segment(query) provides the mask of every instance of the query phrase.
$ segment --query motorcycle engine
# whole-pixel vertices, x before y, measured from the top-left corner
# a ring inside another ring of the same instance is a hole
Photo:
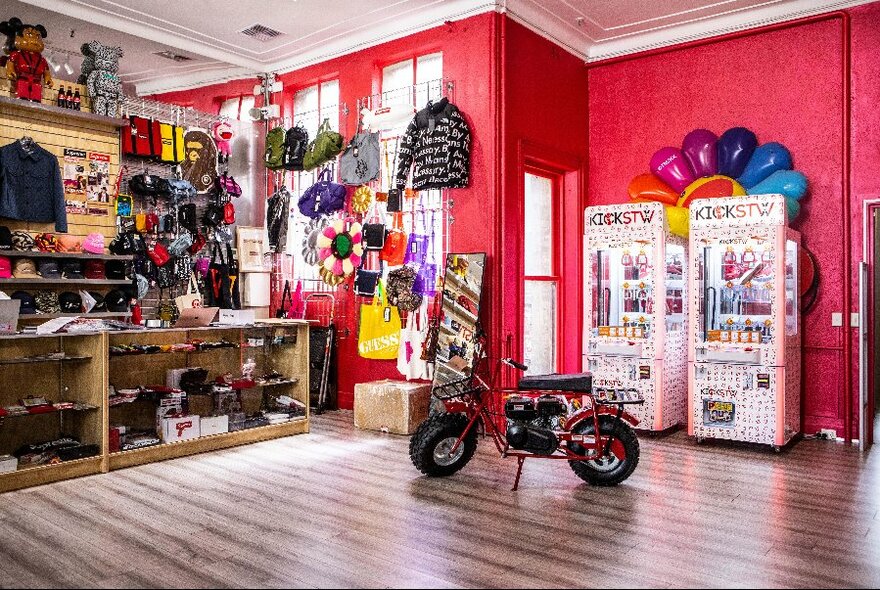
[[[536,399],[525,397],[510,397],[505,404],[505,414],[507,418],[507,441],[512,448],[538,454],[553,454],[559,446],[559,440],[554,432],[564,421],[567,414],[567,405],[557,397],[550,395],[545,395]]]

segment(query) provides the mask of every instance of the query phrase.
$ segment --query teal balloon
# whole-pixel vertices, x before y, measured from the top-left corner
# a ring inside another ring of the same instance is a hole
[[[801,206],[799,202],[795,199],[786,197],[785,202],[787,217],[789,223],[795,220],[799,214],[801,210]]]
[[[765,179],[748,190],[748,194],[781,194],[790,199],[797,201],[801,200],[808,188],[807,177],[802,173],[797,171],[787,170],[778,170]]]
[[[771,142],[757,147],[751,157],[743,173],[737,180],[746,190],[750,189],[764,180],[776,171],[792,169],[792,156],[788,149],[782,144],[775,142]]]

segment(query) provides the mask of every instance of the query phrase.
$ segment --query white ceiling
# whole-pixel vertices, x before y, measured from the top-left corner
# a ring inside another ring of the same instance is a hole
[[[123,46],[127,55],[121,60],[121,74],[127,87],[140,94],[156,93],[251,76],[259,72],[285,72],[441,24],[491,10],[504,13],[590,62],[628,53],[862,4],[869,0],[346,0],[107,0],[4,0],[2,18],[17,16],[26,22],[41,23],[49,30],[48,45],[77,54],[82,43],[92,39]],[[258,23],[280,31],[282,35],[266,42],[246,37],[239,31]],[[191,57],[193,61],[178,63],[153,55],[165,49]],[[80,62],[71,63],[78,72]]]

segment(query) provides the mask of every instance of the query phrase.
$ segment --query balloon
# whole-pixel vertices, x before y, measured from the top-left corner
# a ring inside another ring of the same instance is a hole
[[[630,198],[634,200],[641,200],[656,201],[668,205],[674,205],[678,202],[679,196],[662,181],[652,174],[646,173],[633,178],[629,185],[628,190]]]
[[[777,170],[792,170],[792,158],[788,149],[783,144],[772,142],[760,146],[756,148],[743,173],[737,180],[748,190],[767,178]]]
[[[685,136],[682,146],[682,151],[696,177],[707,177],[717,174],[717,152],[716,145],[719,138],[713,133],[705,129],[696,129]]]
[[[787,217],[789,222],[792,222],[799,214],[801,209],[801,205],[798,201],[791,198],[786,197],[785,201]]]
[[[688,237],[689,231],[689,210],[685,208],[676,206],[666,206],[665,209],[670,231],[674,234],[683,237]]]
[[[738,196],[742,196],[746,195],[745,189],[735,180],[729,177],[721,175],[716,175],[705,178],[701,178],[696,180],[687,187],[678,202],[679,207],[688,207],[693,199]]]
[[[749,194],[781,194],[798,202],[803,197],[807,189],[807,179],[801,172],[789,170],[778,170],[761,182],[749,189]]]
[[[653,174],[670,186],[675,192],[680,194],[695,178],[683,154],[679,149],[671,147],[665,147],[657,151],[650,160],[650,168]]]
[[[735,178],[739,177],[743,172],[754,151],[758,144],[757,138],[753,132],[743,127],[735,127],[724,132],[717,143],[717,170],[719,174]]]

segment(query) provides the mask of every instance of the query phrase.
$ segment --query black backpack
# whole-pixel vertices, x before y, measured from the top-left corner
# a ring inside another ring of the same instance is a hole
[[[303,171],[303,160],[309,141],[308,133],[302,125],[299,124],[288,129],[285,136],[283,160],[283,168],[287,170],[299,171]]]

